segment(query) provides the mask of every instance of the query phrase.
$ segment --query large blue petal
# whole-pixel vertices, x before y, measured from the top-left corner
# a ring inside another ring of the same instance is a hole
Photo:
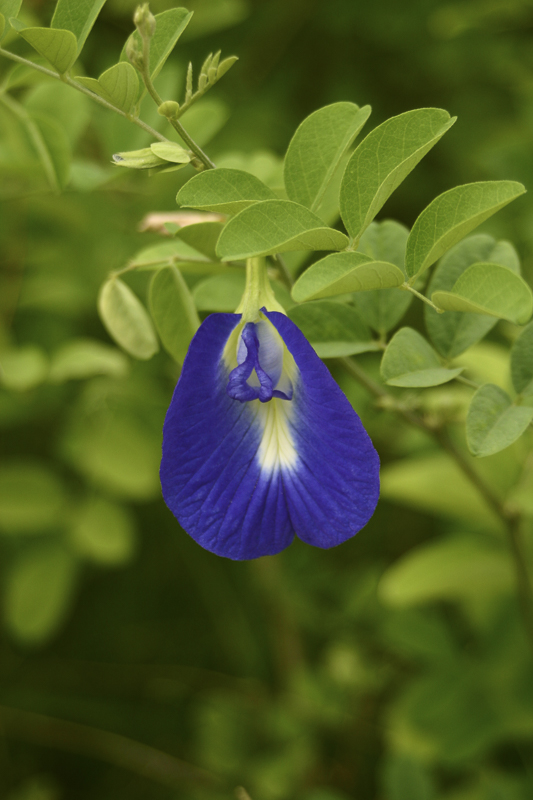
[[[226,393],[228,374],[222,356],[228,338],[240,320],[240,315],[213,314],[204,321],[192,341],[164,425],[161,479],[164,499],[185,530],[203,547],[220,555],[239,560],[277,553],[289,545],[294,536],[287,509],[280,475],[263,476],[257,455],[262,433],[255,423],[254,404],[231,399]]]
[[[300,370],[292,401],[295,405],[292,421],[292,431],[298,462],[295,468],[284,473],[283,480],[291,522],[298,537],[307,543],[324,548],[338,545],[358,532],[372,516],[379,497],[379,458],[367,433],[348,400],[302,333],[288,317],[277,312],[263,312],[277,329]]]
[[[303,335],[287,317],[276,312],[264,312],[283,339],[296,364],[294,400],[274,399],[268,403],[235,401],[226,393],[229,371],[222,355],[227,341],[240,319],[240,315],[216,314],[206,319],[193,339],[165,421],[161,477],[164,499],[185,530],[204,548],[233,559],[247,559],[279,552],[290,544],[295,533],[304,541],[322,547],[331,547],[351,537],[371,518],[379,492],[379,459],[356,413]]]

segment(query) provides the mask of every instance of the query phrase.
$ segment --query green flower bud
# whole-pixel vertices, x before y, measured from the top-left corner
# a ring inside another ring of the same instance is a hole
[[[134,14],[133,21],[139,32],[142,37],[151,38],[154,34],[156,26],[156,19],[150,11],[148,3],[138,6]]]
[[[205,165],[200,159],[196,157],[192,157],[190,161],[191,166],[198,172],[202,172],[205,168]]]
[[[161,165],[168,166],[167,161],[158,157],[149,147],[140,150],[118,153],[113,155],[113,161],[117,166],[126,167],[134,169],[149,169],[161,166]]]
[[[130,63],[139,70],[142,71],[144,64],[142,50],[135,34],[128,39],[126,44],[125,51],[127,57]]]
[[[217,68],[217,81],[234,65],[239,58],[235,56],[231,56],[221,61]]]
[[[178,117],[179,109],[179,103],[170,100],[162,103],[158,108],[158,112],[160,115],[170,119]]]

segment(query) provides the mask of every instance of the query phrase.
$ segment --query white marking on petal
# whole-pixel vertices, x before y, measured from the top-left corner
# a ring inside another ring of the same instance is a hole
[[[294,406],[292,402],[274,397],[271,401],[262,404],[257,401],[252,401],[258,406],[256,419],[262,430],[261,442],[257,453],[257,457],[263,472],[272,473],[281,469],[285,470],[294,468],[298,458],[291,430],[291,419],[294,412]]]

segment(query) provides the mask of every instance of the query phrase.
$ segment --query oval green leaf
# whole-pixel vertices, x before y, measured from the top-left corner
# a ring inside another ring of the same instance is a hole
[[[321,358],[343,357],[379,349],[379,345],[371,339],[370,331],[354,308],[350,306],[328,300],[309,303],[291,308],[288,315],[299,328]]]
[[[159,349],[157,338],[150,318],[145,308],[127,285],[119,279],[111,278],[101,288],[98,299],[98,310],[104,324],[109,333],[124,350],[136,358],[143,360],[150,359]]]
[[[412,301],[414,295],[407,291],[397,291],[393,288],[367,290],[364,294],[354,293],[352,299],[354,305],[365,322],[382,335],[397,325],[404,315]],[[404,272],[405,248],[409,232],[406,227],[393,220],[386,220],[378,223],[372,222],[362,235],[359,242],[358,251],[377,261],[391,263]]]
[[[350,235],[356,239],[360,236],[393,192],[425,155],[455,122],[445,110],[433,108],[427,108],[410,111],[387,120],[371,132],[356,149],[347,165],[341,186],[340,199],[341,216]]]
[[[106,375],[117,378],[124,377],[129,371],[129,362],[122,352],[117,349],[97,340],[87,339],[75,339],[67,342],[56,351],[52,358],[49,376],[49,380],[53,383],[62,383],[69,380],[75,380],[86,379],[98,375]]]
[[[45,532],[61,523],[66,499],[62,483],[56,475],[39,462],[27,461],[9,461],[5,459],[0,471],[0,531],[11,534],[32,534]]]
[[[100,11],[106,0],[58,0],[51,23],[51,29],[65,29],[71,31],[74,35],[77,41],[77,55],[79,55]]]
[[[507,267],[488,263],[473,264],[462,273],[450,292],[437,291],[432,294],[432,300],[438,307],[448,311],[459,311],[490,315],[507,320],[516,324],[525,324],[529,319],[533,311],[533,292],[522,278]]]
[[[158,474],[158,467],[161,457],[160,437],[147,429],[137,415],[128,414],[122,402],[119,411],[113,413],[108,408],[93,414],[80,415],[72,419],[71,426],[67,429],[62,448],[64,456],[90,483],[102,488],[107,495],[111,494],[138,502],[160,496],[160,486]]]
[[[312,265],[296,282],[292,290],[292,297],[297,302],[301,302],[328,297],[349,292],[359,292],[390,287],[396,287],[404,283],[405,277],[401,270],[393,264],[373,260],[370,256],[356,252],[344,252],[329,255]]]
[[[139,80],[136,71],[132,65],[126,62],[121,62],[114,65],[107,70],[97,79],[79,77],[75,80],[125,113],[130,113],[134,107],[139,91]]]
[[[243,271],[233,271],[227,274],[214,276],[200,282],[194,287],[192,294],[197,308],[203,311],[228,312],[234,312],[241,300],[245,286],[245,276]]]
[[[59,543],[35,545],[22,553],[11,567],[7,574],[4,602],[4,617],[6,625],[13,636],[25,644],[38,644],[51,637],[61,625],[68,611],[74,587],[77,570],[75,559]]]
[[[533,407],[521,406],[515,406],[505,391],[496,385],[486,384],[477,390],[472,399],[466,418],[466,436],[469,449],[472,454],[478,457],[486,457],[502,450],[509,446],[520,437],[533,419]]]
[[[413,226],[406,246],[406,271],[409,276],[413,277],[423,272],[456,243],[489,217],[525,192],[524,185],[511,181],[490,181],[468,184],[453,188],[435,198],[419,216]]]
[[[291,201],[277,200],[267,200],[253,205],[243,210],[227,223],[218,240],[217,252],[222,261],[235,260],[297,250],[341,250],[347,246],[348,238],[339,231],[325,226],[322,220],[305,207]]]
[[[249,173],[239,170],[224,168],[220,168],[200,173],[187,182],[177,194],[176,201],[180,207],[191,208],[233,215],[238,213],[251,205],[260,201],[275,199],[275,193],[257,178]]]
[[[403,327],[394,335],[386,349],[381,362],[381,374],[384,381],[390,385],[402,387],[424,387],[440,385],[453,379],[461,372],[463,368],[449,369],[443,368],[437,355],[431,346],[418,332],[411,328]]]
[[[182,364],[184,360],[191,340],[199,326],[200,322],[192,296],[179,270],[174,266],[168,266],[158,271],[153,277],[150,285],[149,298],[150,310],[157,330],[164,347],[177,362]]]
[[[520,268],[518,257],[512,245],[505,241],[496,242],[491,236],[481,234],[471,236],[454,246],[440,261],[431,278],[427,291],[428,297],[438,291],[451,291],[458,278],[473,264],[481,262],[500,264],[519,274]],[[439,314],[428,305],[424,305],[425,322],[428,333],[433,344],[441,355],[446,358],[456,357],[485,336],[497,322],[496,318],[465,312],[449,311],[445,314]]]
[[[24,345],[24,346],[3,351],[0,355],[0,384],[9,390],[25,392],[40,384],[46,379],[49,369],[48,359],[45,352],[41,348],[34,345]]]
[[[26,27],[18,20],[11,18],[10,22],[12,26],[34,49],[54,66],[60,74],[65,74],[75,62],[78,54],[76,37],[71,31],[48,28]]]
[[[460,468],[447,454],[440,453],[407,459],[403,458],[396,462],[385,466],[381,472],[381,494],[382,498],[438,516],[442,516],[467,521],[469,524],[491,530],[501,530],[502,526],[501,521],[473,485],[466,481]]]
[[[296,131],[289,145],[284,161],[284,180],[288,198],[315,211],[319,208],[325,192],[344,154],[363,126],[371,113],[370,105],[360,109],[356,104],[345,102],[338,102],[315,111],[302,122]]]
[[[220,234],[224,226],[223,222],[209,221],[185,226],[176,231],[175,238],[184,242],[197,251],[213,261],[217,261],[216,247]]]
[[[513,385],[517,393],[521,393],[525,395],[533,395],[533,322],[526,327],[515,341],[511,350],[511,372]]]
[[[511,561],[505,551],[481,540],[454,537],[423,545],[409,552],[387,569],[381,579],[378,590],[381,600],[388,606],[403,608],[438,600],[459,600],[482,594],[492,595],[496,592],[509,591],[513,588],[514,576]]]
[[[69,543],[78,555],[104,566],[116,566],[129,562],[136,551],[136,530],[131,516],[125,506],[114,503],[101,497],[94,497],[89,499],[75,510],[69,533]]]

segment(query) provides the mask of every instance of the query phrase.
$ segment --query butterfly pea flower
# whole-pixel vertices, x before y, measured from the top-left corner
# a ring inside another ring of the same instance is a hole
[[[247,266],[247,289],[236,314],[216,313],[207,317],[193,338],[165,420],[161,477],[164,500],[186,532],[205,549],[237,561],[275,554],[287,547],[296,535],[306,543],[327,549],[354,536],[372,517],[379,495],[379,458],[356,412],[298,327],[286,316],[270,289],[263,260],[251,259]]]

